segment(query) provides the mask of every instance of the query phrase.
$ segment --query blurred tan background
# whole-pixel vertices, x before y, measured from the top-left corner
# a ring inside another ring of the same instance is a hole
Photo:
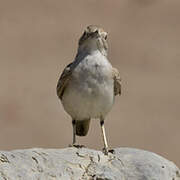
[[[122,96],[117,98],[114,106],[107,118],[105,124],[109,142],[112,147],[120,147],[125,146],[139,148],[155,152],[173,161],[180,167],[180,0],[123,0],[119,1],[99,0],[81,0],[77,1],[69,0],[65,1],[55,0],[0,0],[0,118],[0,149],[5,150],[36,147],[53,148],[61,148],[65,147],[72,142],[72,134],[71,119],[64,111],[56,95],[55,89],[58,78],[63,69],[68,63],[72,61],[76,53],[78,39],[86,26],[90,24],[97,24],[101,26],[109,32],[109,58],[112,64],[120,70],[123,82]],[[78,138],[79,142],[91,148],[100,149],[102,145],[99,122],[93,120],[91,126],[88,136],[83,138]]]

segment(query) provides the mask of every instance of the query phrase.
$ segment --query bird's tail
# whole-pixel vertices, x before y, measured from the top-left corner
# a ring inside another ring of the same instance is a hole
[[[88,120],[83,120],[79,121],[77,120],[75,121],[76,127],[76,135],[81,136],[86,136],[88,132],[89,129],[90,119],[86,119]]]

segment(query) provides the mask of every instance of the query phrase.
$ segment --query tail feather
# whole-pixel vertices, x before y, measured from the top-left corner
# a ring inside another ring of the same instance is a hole
[[[76,127],[76,135],[81,136],[86,136],[88,132],[89,129],[90,119],[86,119],[88,120],[83,120],[79,121],[77,120],[75,121]]]

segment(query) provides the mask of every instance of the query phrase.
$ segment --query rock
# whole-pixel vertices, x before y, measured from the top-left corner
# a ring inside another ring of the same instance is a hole
[[[127,148],[116,148],[113,154],[109,153],[108,157],[101,152],[102,151],[90,150],[92,149],[82,148],[79,149],[71,147],[73,148],[57,149],[39,149],[39,148],[19,150],[7,151],[0,151],[0,180],[70,180],[68,179],[77,180],[89,179],[104,180],[180,180],[180,171],[173,162],[169,161],[162,157],[154,153],[142,150]]]

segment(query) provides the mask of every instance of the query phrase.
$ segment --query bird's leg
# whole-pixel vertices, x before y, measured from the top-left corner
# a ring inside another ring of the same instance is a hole
[[[103,140],[104,146],[103,150],[105,155],[108,155],[108,148],[106,136],[105,131],[104,123],[104,119],[102,118],[101,117],[100,122],[101,128]]]
[[[72,120],[73,132],[73,140],[72,144],[69,145],[69,147],[71,147],[75,146],[76,142],[76,124],[75,120]]]
[[[72,120],[73,132],[73,141],[72,145],[75,145],[76,141],[76,124],[75,120]]]
[[[74,147],[79,148],[86,147],[83,145],[76,144],[76,120],[72,120],[73,132],[73,141],[71,145],[68,146],[70,147]]]

